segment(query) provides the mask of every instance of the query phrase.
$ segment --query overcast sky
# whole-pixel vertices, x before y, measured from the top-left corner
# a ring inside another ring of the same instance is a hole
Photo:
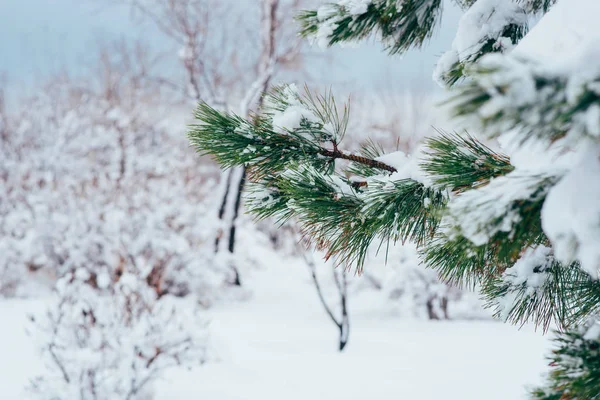
[[[0,0],[0,72],[4,72],[13,86],[28,88],[64,67],[74,73],[84,71],[90,55],[85,52],[100,38],[109,41],[120,37],[141,38],[157,47],[168,46],[166,40],[150,25],[132,21],[129,8],[125,6],[114,5],[114,0]],[[333,69],[317,61],[312,67],[323,84],[342,80],[356,83],[358,89],[375,89],[392,87],[396,90],[409,89],[431,90],[436,86],[431,80],[431,74],[437,57],[450,47],[453,38],[460,13],[451,2],[446,1],[443,22],[429,45],[423,50],[410,52],[403,56],[388,57],[376,44],[364,44],[357,48],[336,48],[332,53],[338,67]],[[254,3],[255,0],[238,0],[241,5]]]

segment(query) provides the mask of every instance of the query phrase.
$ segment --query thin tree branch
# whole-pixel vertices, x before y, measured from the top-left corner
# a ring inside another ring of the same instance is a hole
[[[388,171],[392,173],[397,172],[396,168],[382,162],[372,159],[365,157],[352,154],[348,154],[341,151],[336,148],[333,150],[323,149],[319,151],[319,154],[334,159],[342,159],[351,161],[369,166],[373,168],[376,168]]]
[[[53,349],[54,349],[55,345],[51,343],[48,347],[48,350],[52,358],[58,367],[66,383],[70,383],[70,379],[62,363],[58,358],[56,354]]]
[[[328,305],[323,295],[322,289],[318,280],[316,273],[316,268],[314,260],[308,258],[307,253],[302,253],[304,258],[311,271],[311,276],[314,284],[317,291],[318,296],[326,312],[329,317],[340,330],[342,327],[342,323],[337,320],[334,315],[332,311]]]

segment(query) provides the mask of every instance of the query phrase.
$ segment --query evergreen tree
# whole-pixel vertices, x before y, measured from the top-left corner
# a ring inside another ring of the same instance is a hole
[[[497,317],[519,325],[530,321],[546,329],[555,324],[561,331],[557,339],[558,348],[553,354],[548,386],[531,392],[532,399],[600,399],[600,330],[595,320],[600,304],[600,63],[598,35],[569,53],[568,62],[530,55],[531,42],[528,23],[540,15],[544,21],[565,11],[565,7],[578,7],[583,14],[599,10],[594,0],[561,1],[547,0],[456,0],[465,11],[451,49],[439,59],[433,76],[449,90],[447,105],[458,120],[484,140],[497,139],[506,155],[493,150],[468,133],[439,132],[427,140],[416,154],[384,153],[375,143],[367,143],[358,154],[342,151],[342,141],[348,126],[349,105],[338,107],[332,94],[316,95],[291,85],[276,88],[267,96],[263,112],[246,119],[199,104],[195,114],[198,123],[190,127],[189,140],[203,154],[212,155],[223,168],[246,165],[252,187],[246,200],[250,211],[258,218],[274,217],[280,224],[293,218],[300,224],[305,237],[344,264],[363,270],[367,249],[374,245],[385,248],[397,242],[413,241],[419,246],[424,262],[446,280],[458,285],[478,287]],[[376,36],[391,55],[423,46],[441,20],[442,0],[340,0],[300,14],[301,34],[323,47]]]

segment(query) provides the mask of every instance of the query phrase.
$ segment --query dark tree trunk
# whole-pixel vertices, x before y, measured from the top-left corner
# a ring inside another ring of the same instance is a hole
[[[230,170],[227,174],[225,185],[225,190],[222,199],[220,207],[218,212],[218,216],[219,220],[223,220],[225,214],[227,201],[229,196],[229,190],[233,173],[233,170]],[[219,244],[221,238],[223,234],[222,228],[216,235],[215,242],[215,253],[217,253],[219,249]]]
[[[228,246],[228,251],[233,254],[235,250],[236,236],[236,227],[237,219],[239,215],[239,211],[241,206],[241,199],[243,190],[245,185],[246,177],[246,169],[247,168],[243,167],[243,171],[235,188],[236,189],[235,194],[236,198],[233,210],[233,215],[231,220],[229,229]],[[236,266],[232,264],[231,266],[230,266],[234,274],[233,285],[238,286],[242,286],[240,274]]]
[[[241,199],[246,180],[246,168],[243,166],[243,170],[239,180],[237,186],[236,200],[234,205],[233,214],[229,231],[230,232],[229,236],[228,249],[230,253],[233,253],[235,248],[235,244],[236,222],[238,217],[241,204]]]
[[[242,104],[243,114],[246,115],[254,105],[258,111],[262,108],[265,94],[269,88],[273,73],[272,66],[277,63],[275,42],[277,26],[277,12],[279,5],[279,0],[263,0],[262,5],[261,37],[262,47],[258,67],[258,79],[244,98]],[[224,227],[223,231],[219,232],[215,241],[215,252],[219,252],[219,243],[225,231],[229,232],[227,247],[230,253],[234,254],[236,239],[236,224],[239,214],[242,193],[246,182],[246,168],[245,165],[237,182],[231,181],[236,178],[233,168],[229,174],[224,195],[219,212],[219,219],[224,220],[227,216],[227,205],[230,199],[235,199],[233,206],[231,220],[228,221],[230,227]],[[235,265],[230,265],[234,275],[233,285],[242,286],[239,272]]]

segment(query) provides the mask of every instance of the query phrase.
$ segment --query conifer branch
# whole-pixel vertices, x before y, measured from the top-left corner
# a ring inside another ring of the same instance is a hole
[[[369,177],[377,175],[381,172],[377,169],[375,169],[366,164],[351,162],[345,170],[346,174],[350,176],[365,177]],[[358,154],[363,157],[374,160],[382,156],[385,152],[383,148],[379,145],[368,139],[366,142],[362,144]],[[354,182],[355,185],[364,186],[366,182]]]
[[[473,243],[473,247],[486,246],[494,249],[494,261],[511,264],[519,258],[523,249],[542,244],[547,244],[548,240],[542,229],[541,222],[541,211],[547,194],[551,187],[556,184],[560,177],[548,174],[529,174],[516,171],[503,176],[499,177],[486,185],[463,193],[453,201],[449,208],[449,223],[457,229],[458,234],[466,237]]]
[[[468,49],[467,53],[463,52],[459,52],[455,49],[450,50],[441,57],[436,68],[435,74],[438,82],[444,86],[450,87],[469,75],[473,66],[482,58],[487,54],[502,53],[511,49],[527,34],[528,28],[525,18],[525,13],[523,13],[523,23],[509,23],[501,30],[494,35],[490,37],[489,33],[483,37],[478,45]],[[455,60],[448,65],[445,65],[448,60]]]
[[[461,134],[451,134],[437,129],[438,135],[425,140],[425,158],[421,164],[422,169],[430,174],[435,183],[441,187],[445,187],[454,192],[459,193],[485,185],[493,178],[510,173],[514,168],[510,163],[509,157],[495,152],[467,133]]]
[[[570,265],[563,265],[550,254],[543,260],[527,266],[527,271],[520,265],[507,270],[500,276],[496,276],[483,283],[482,292],[487,302],[487,306],[495,309],[495,316],[503,320],[522,325],[530,321],[547,331],[552,322],[561,329],[567,329],[582,323],[600,310],[600,284],[582,271],[579,263],[575,262]]]
[[[597,399],[600,392],[600,341],[598,333],[598,321],[593,321],[580,328],[575,328],[566,332],[556,332],[557,337],[554,341],[556,347],[549,359],[552,370],[549,374],[547,387],[534,389],[531,394],[533,399],[544,400]]]
[[[556,3],[556,0],[520,0],[526,9],[528,13],[537,13],[541,12],[545,13],[549,11],[552,6]]]
[[[455,286],[473,289],[489,278],[500,275],[509,265],[495,258],[496,250],[491,246],[474,246],[470,240],[450,230],[449,226],[444,226],[421,250],[422,259],[427,266],[435,270],[443,281]]]
[[[380,35],[382,42],[390,54],[402,53],[411,48],[421,46],[433,33],[434,28],[440,21],[442,4],[441,0],[383,0],[361,5],[350,6],[343,2],[326,4],[317,10],[304,11],[297,16],[301,26],[300,35],[313,39],[322,47],[330,46],[337,43],[361,40],[366,38],[375,33]]]
[[[201,123],[191,125],[188,134],[191,144],[203,155],[211,155],[223,167],[246,166],[251,168],[254,176],[258,178],[285,170],[290,163],[299,162],[307,163],[321,170],[326,170],[338,159],[346,160],[382,171],[395,172],[395,168],[375,159],[342,151],[337,147],[347,128],[348,109],[346,105],[342,118],[338,114],[333,96],[329,95],[315,97],[307,89],[303,97],[285,87],[277,87],[267,97],[265,115],[254,115],[251,120],[217,110],[204,103],[199,104],[195,112],[195,118]],[[307,113],[301,116],[298,126],[291,129],[274,126],[272,121],[275,115],[285,115],[286,112]]]
[[[494,138],[507,131],[517,129],[517,140],[521,143],[532,140],[540,140],[551,143],[569,136],[571,144],[585,137],[596,139],[600,136],[600,94],[597,89],[600,84],[600,75],[579,74],[575,72],[564,74],[548,70],[543,65],[516,55],[487,55],[468,73],[474,78],[455,90],[456,95],[449,100],[454,115],[463,119],[470,125],[478,128],[482,134],[490,138]]]

